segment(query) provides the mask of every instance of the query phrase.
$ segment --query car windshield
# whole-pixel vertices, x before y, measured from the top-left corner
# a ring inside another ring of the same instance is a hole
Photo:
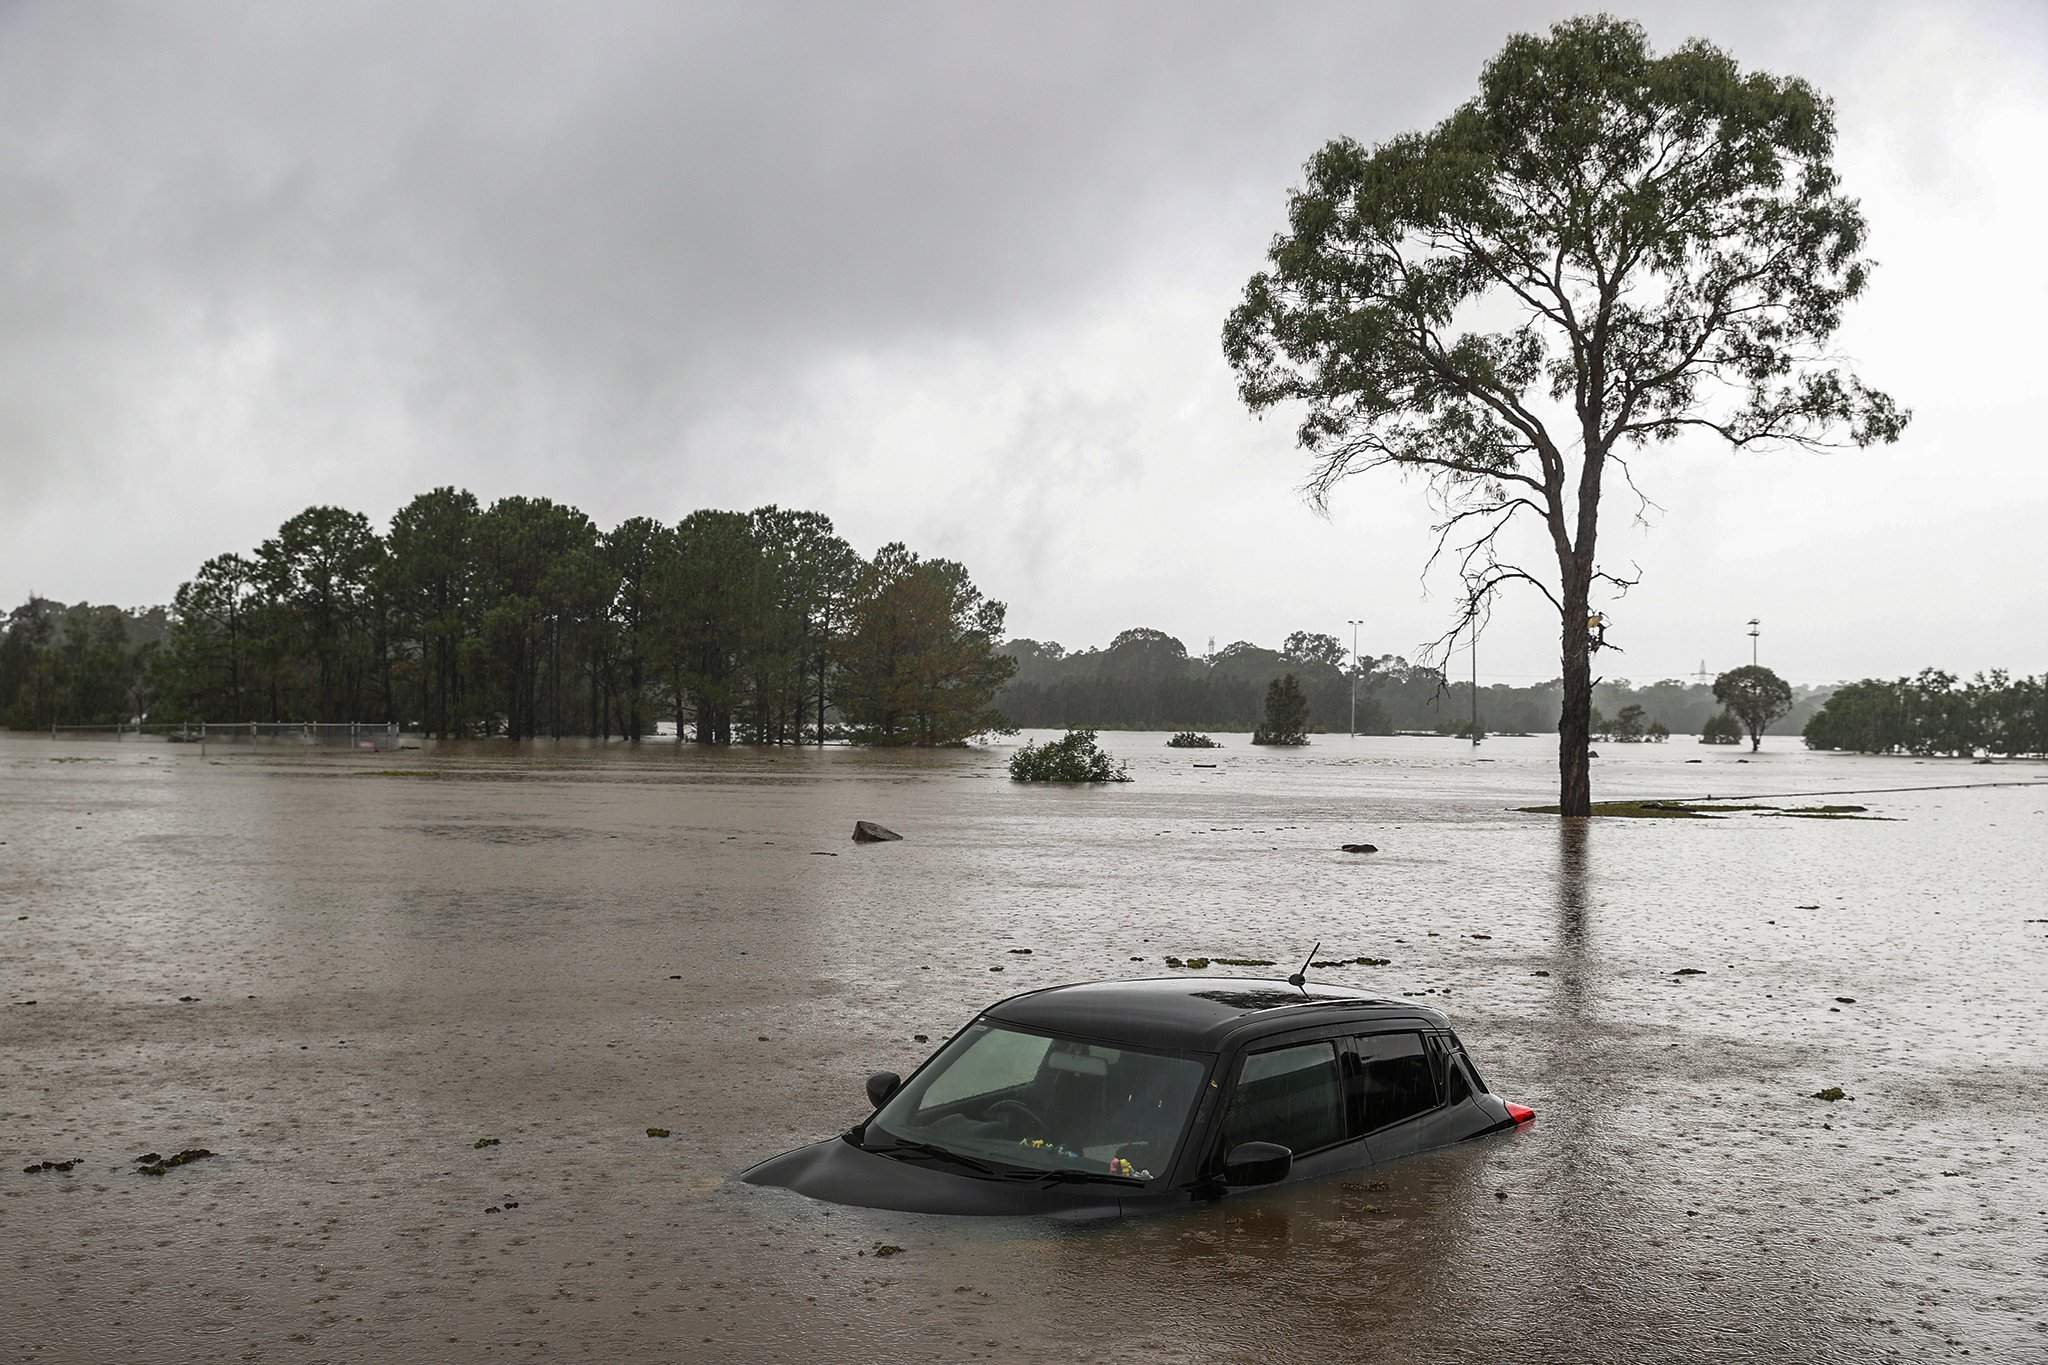
[[[1055,1037],[983,1022],[972,1025],[878,1111],[861,1136],[869,1150],[936,1148],[1000,1170],[1080,1172],[1143,1181],[1165,1176],[1207,1069],[1207,1061]]]

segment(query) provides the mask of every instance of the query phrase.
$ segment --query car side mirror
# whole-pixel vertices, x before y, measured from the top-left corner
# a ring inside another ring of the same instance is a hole
[[[879,1110],[901,1087],[902,1081],[896,1072],[880,1071],[870,1074],[866,1081],[866,1094],[872,1105]]]
[[[1254,1141],[1240,1144],[1229,1151],[1224,1161],[1223,1178],[1226,1185],[1236,1187],[1265,1185],[1285,1179],[1291,1168],[1292,1150],[1281,1144]]]

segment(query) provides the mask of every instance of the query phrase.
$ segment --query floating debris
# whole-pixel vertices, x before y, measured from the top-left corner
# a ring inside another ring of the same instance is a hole
[[[1369,854],[1378,852],[1377,846],[1369,843],[1353,843],[1340,845],[1340,851],[1356,854]]]
[[[898,1245],[882,1243],[877,1243],[873,1249],[874,1255],[879,1258],[888,1258],[902,1253],[906,1249]]]
[[[1811,1097],[1832,1103],[1849,1098],[1840,1086],[1831,1086],[1813,1093]]]
[[[24,1167],[24,1173],[33,1175],[48,1171],[68,1174],[82,1158],[74,1158],[58,1161],[44,1160]]]
[[[671,1136],[671,1130],[661,1127],[648,1127],[645,1131],[648,1138],[667,1138]]]
[[[1671,975],[1675,977],[1689,976],[1706,974],[1705,969],[1692,968],[1688,967],[1675,970]]]
[[[903,836],[886,827],[871,821],[857,819],[851,839],[857,843],[900,841]]]
[[[205,1148],[184,1149],[171,1157],[166,1157],[139,1166],[139,1173],[152,1176],[162,1176],[170,1169],[203,1159],[211,1158],[217,1154]]]
[[[480,1137],[473,1144],[473,1150],[479,1150],[500,1145],[500,1139],[493,1137]]]

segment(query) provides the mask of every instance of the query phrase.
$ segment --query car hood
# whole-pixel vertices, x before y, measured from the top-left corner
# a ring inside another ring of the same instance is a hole
[[[787,1188],[812,1198],[838,1204],[911,1212],[995,1216],[1049,1216],[1081,1220],[1120,1216],[1123,1201],[1117,1188],[1085,1185],[1038,1185],[1030,1182],[984,1178],[950,1169],[938,1161],[904,1160],[866,1151],[841,1137],[809,1145],[759,1163],[740,1174],[739,1179],[749,1184]]]

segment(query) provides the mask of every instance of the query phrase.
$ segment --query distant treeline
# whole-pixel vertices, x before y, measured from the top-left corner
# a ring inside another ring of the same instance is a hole
[[[414,498],[380,535],[362,514],[335,507],[308,508],[249,554],[216,555],[179,589],[169,612],[127,613],[33,598],[10,614],[0,645],[0,717],[15,728],[151,720],[390,720],[442,735],[644,735],[669,716],[701,742],[800,743],[831,733],[877,744],[951,744],[1001,723],[990,702],[1015,665],[994,649],[1004,630],[1005,604],[984,598],[961,565],[891,544],[863,560],[820,514],[780,508],[694,512],[673,526],[638,517],[603,532],[580,510],[542,498],[508,497],[484,507],[469,492],[444,487]]]
[[[1802,730],[1809,748],[1870,753],[1904,752],[1919,755],[1970,755],[1980,750],[1997,755],[2048,754],[2048,676],[2014,678],[2003,670],[1981,673],[1966,683],[1949,673],[1929,668],[1915,677],[1889,681],[1868,679],[1838,687]]]
[[[78,717],[109,724],[135,717],[149,707],[159,658],[173,626],[164,607],[133,610],[110,605],[70,604],[34,596],[11,611],[0,629],[0,724],[16,729],[48,725]]]
[[[1266,687],[1273,679],[1293,672],[1309,701],[1311,730],[1342,734],[1351,728],[1352,675],[1346,665],[1348,650],[1331,635],[1296,630],[1275,650],[1239,640],[1207,656],[1190,656],[1182,642],[1158,630],[1139,628],[1121,632],[1107,648],[1068,651],[1056,643],[1017,638],[1001,647],[1018,661],[1017,673],[997,696],[998,707],[1013,725],[1035,728],[1079,726],[1101,729],[1252,731],[1262,720]],[[1362,658],[1358,680],[1357,729],[1368,734],[1419,731],[1453,734],[1466,731],[1472,714],[1471,684],[1446,679],[1440,670],[1391,655]],[[1596,686],[1593,705],[1608,716],[1641,705],[1645,724],[1660,723],[1674,734],[1698,734],[1719,708],[1710,683],[1669,680],[1639,686],[1618,678]],[[1498,733],[1554,733],[1562,703],[1562,682],[1555,679],[1530,686],[1482,685],[1478,709],[1481,731]],[[1770,728],[1775,732],[1795,732],[1826,695],[1825,688],[1798,688],[1793,712]]]

